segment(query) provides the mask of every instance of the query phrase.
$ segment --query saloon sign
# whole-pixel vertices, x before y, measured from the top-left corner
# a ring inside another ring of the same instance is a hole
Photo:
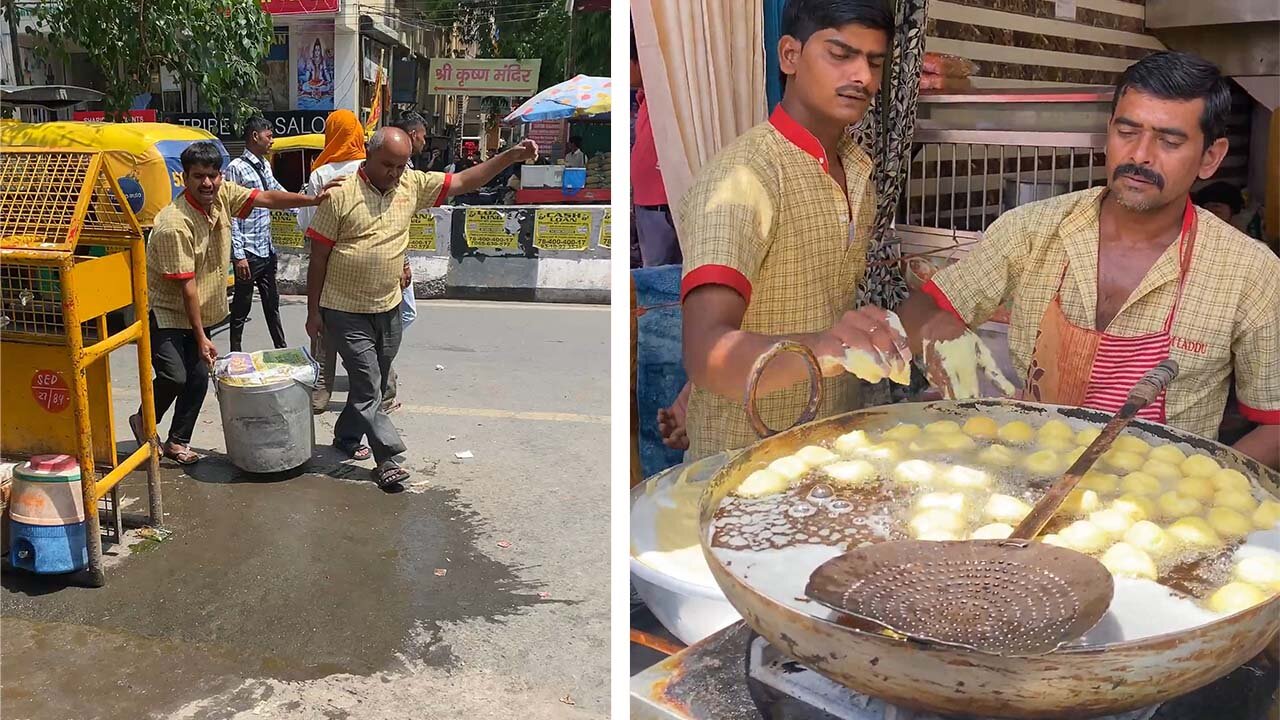
[[[450,58],[432,58],[429,67],[429,93],[475,96],[529,97],[536,94],[541,59],[524,60],[504,59],[485,60]]]
[[[264,112],[263,117],[271,123],[274,135],[278,137],[285,137],[323,132],[328,111],[291,111],[289,112]],[[239,141],[243,139],[240,130],[229,116],[218,116],[208,113],[170,113],[165,116],[166,122],[199,128],[217,136],[222,141]]]

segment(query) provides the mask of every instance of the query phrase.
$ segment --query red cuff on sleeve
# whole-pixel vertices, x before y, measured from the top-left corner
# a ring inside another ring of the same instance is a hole
[[[305,234],[306,237],[311,240],[322,243],[331,247],[335,244],[335,242],[321,234],[313,228],[309,227]]]
[[[743,273],[736,269],[725,265],[713,265],[701,266],[689,272],[683,279],[681,285],[681,303],[692,290],[702,285],[715,284],[728,286],[738,292],[749,305],[752,289],[751,283]]]
[[[962,322],[967,323],[964,317],[957,311],[952,303],[945,293],[933,280],[929,280],[920,290],[934,300],[938,307],[952,314]]]
[[[1263,410],[1252,408],[1248,406],[1237,398],[1237,402],[1241,415],[1249,421],[1263,425],[1280,425],[1280,410]]]
[[[453,173],[446,173],[444,179],[441,189],[433,205],[435,207],[442,206],[449,196],[448,194],[453,180]]]
[[[162,276],[166,279],[175,280],[184,280],[193,278],[195,274],[194,272],[186,272],[182,273],[177,273],[165,274]]]
[[[237,218],[244,219],[248,217],[255,208],[253,203],[255,199],[260,193],[261,191],[257,189],[252,189],[248,198],[242,206],[237,214]]]

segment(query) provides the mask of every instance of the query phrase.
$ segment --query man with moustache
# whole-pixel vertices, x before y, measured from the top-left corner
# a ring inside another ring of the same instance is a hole
[[[677,414],[660,412],[660,426],[668,441],[687,432],[689,461],[748,445],[756,439],[743,405],[743,390],[753,363],[780,339],[802,343],[820,357],[843,358],[848,347],[867,351],[903,366],[909,357],[905,339],[890,331],[885,311],[872,307],[854,308],[857,285],[865,273],[867,251],[876,213],[871,158],[850,139],[845,128],[862,120],[881,84],[895,17],[886,0],[790,0],[785,7],[777,52],[785,83],[784,96],[768,120],[737,138],[701,169],[678,210],[684,264],[681,290],[684,362],[692,384],[683,431]],[[797,355],[785,354],[770,363],[761,380],[758,406],[766,423],[775,428],[793,424],[807,404],[806,363]],[[833,365],[823,380],[819,417],[858,408],[860,380]]]
[[[1014,363],[1025,375],[1024,397],[1031,400],[1117,411],[1132,384],[1167,356],[1179,363],[1180,375],[1141,416],[1211,438],[1216,437],[1233,382],[1241,414],[1258,426],[1235,443],[1234,448],[1272,467],[1280,467],[1280,258],[1212,213],[1194,206],[1188,194],[1195,180],[1211,178],[1227,153],[1226,125],[1230,102],[1228,83],[1213,64],[1187,53],[1159,52],[1128,67],[1116,85],[1106,147],[1107,185],[1031,203],[1001,215],[969,256],[941,271],[898,310],[915,352],[928,354],[934,343],[957,339],[988,319],[999,305],[1011,300],[1009,343]]]

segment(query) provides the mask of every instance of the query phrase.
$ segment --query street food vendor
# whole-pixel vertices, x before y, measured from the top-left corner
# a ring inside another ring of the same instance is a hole
[[[898,310],[915,352],[928,357],[936,345],[974,337],[967,329],[985,322],[1002,303],[1011,302],[1009,345],[1015,366],[1024,376],[1023,396],[1029,400],[1118,411],[1132,385],[1163,358],[1172,356],[1181,370],[1165,394],[1138,415],[1214,439],[1233,383],[1241,414],[1258,426],[1236,442],[1234,448],[1272,467],[1280,467],[1280,258],[1211,212],[1194,207],[1188,193],[1197,178],[1211,178],[1228,152],[1226,125],[1231,100],[1227,82],[1213,64],[1187,53],[1159,52],[1128,67],[1116,85],[1106,147],[1107,185],[1028,204],[1000,216],[969,255],[936,275]]]
[[[686,421],[690,461],[755,441],[741,395],[754,361],[780,339],[796,339],[822,356],[841,357],[849,347],[894,354],[906,366],[906,338],[893,339],[885,311],[871,307],[854,310],[857,284],[864,274],[876,207],[872,178],[873,160],[846,134],[847,127],[861,120],[880,87],[894,16],[885,0],[791,0],[785,7],[777,56],[785,81],[784,96],[770,118],[737,138],[701,169],[678,211],[685,262],[682,283],[684,362],[693,385]],[[807,405],[806,367],[799,355],[778,356],[761,378],[759,406],[762,418],[773,427],[791,425]],[[859,408],[859,379],[834,367],[824,379],[820,417]]]

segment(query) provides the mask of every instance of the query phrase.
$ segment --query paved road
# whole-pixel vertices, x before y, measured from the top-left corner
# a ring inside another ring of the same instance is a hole
[[[170,540],[113,549],[106,588],[90,590],[11,573],[3,578],[0,714],[5,718],[526,718],[600,718],[608,716],[609,327],[607,307],[438,301],[422,303],[397,360],[404,409],[392,417],[409,445],[406,466],[415,472],[405,493],[385,495],[368,480],[368,463],[345,462],[329,450],[334,411],[317,420],[317,452],[306,474],[276,482],[258,482],[225,463],[217,403],[210,392],[192,444],[215,455],[194,468],[164,467],[163,490]],[[137,403],[137,379],[126,350],[113,356],[117,434],[123,448],[133,448],[124,420]],[[290,341],[301,345],[305,308],[301,298],[287,298],[284,316]],[[140,478],[126,480],[126,508],[145,509]],[[256,306],[245,344],[266,343],[265,327]],[[475,459],[456,460],[453,453],[471,449]]]

